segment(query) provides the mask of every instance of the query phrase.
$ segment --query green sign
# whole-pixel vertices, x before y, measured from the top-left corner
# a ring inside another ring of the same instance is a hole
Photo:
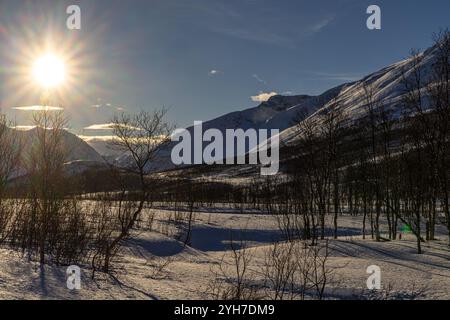
[[[410,226],[405,224],[405,226],[404,224],[401,228],[401,232],[406,233],[411,233],[411,228]]]

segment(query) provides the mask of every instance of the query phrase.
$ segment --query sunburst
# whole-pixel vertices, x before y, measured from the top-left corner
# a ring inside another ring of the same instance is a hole
[[[63,60],[59,57],[51,53],[48,53],[38,58],[35,62],[33,66],[32,73],[35,79],[35,81],[46,89],[54,88],[62,84],[65,78],[66,68]]]

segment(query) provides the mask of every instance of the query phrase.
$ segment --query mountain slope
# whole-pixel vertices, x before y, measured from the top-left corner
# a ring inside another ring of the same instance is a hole
[[[367,115],[367,108],[364,90],[364,87],[370,87],[373,94],[373,100],[377,101],[377,105],[382,106],[387,110],[391,110],[394,118],[397,119],[401,116],[401,106],[404,93],[405,95],[404,79],[411,80],[413,76],[413,62],[411,58],[408,58],[371,74],[358,81],[345,85],[335,99],[344,116],[353,121],[358,119]],[[437,47],[432,47],[420,54],[421,59],[419,66],[423,92],[424,93],[423,104],[425,108],[430,107],[429,100],[427,102],[425,86],[431,79],[431,70],[437,59]],[[296,137],[297,131],[293,126],[283,131],[280,135],[280,140],[287,143]],[[330,102],[316,109],[314,113],[310,114],[309,118],[314,118],[332,106]]]
[[[401,116],[399,105],[401,103],[404,90],[402,82],[403,77],[411,77],[413,71],[411,59],[406,59],[386,67],[369,75],[358,81],[343,84],[329,90],[318,96],[301,95],[289,96],[275,96],[255,107],[240,111],[230,113],[203,123],[203,131],[213,128],[221,131],[225,135],[226,129],[280,129],[280,143],[290,143],[298,134],[295,125],[300,116],[312,118],[316,117],[326,110],[335,102],[339,102],[338,106],[348,118],[350,122],[364,116],[368,110],[365,106],[364,87],[370,86],[374,94],[374,99],[380,102],[386,108],[391,108],[395,117]],[[157,158],[147,169],[153,171],[161,171],[175,168],[170,159],[171,150],[178,143],[172,142],[160,152]],[[425,84],[431,75],[431,69],[437,58],[437,47],[432,47],[421,54],[422,79]],[[186,129],[193,135],[193,126]],[[245,149],[246,153],[252,150]],[[259,144],[265,141],[258,141]]]
[[[102,162],[103,160],[99,153],[90,146],[84,141],[74,134],[73,134],[66,130],[63,130],[62,143],[65,149],[68,153],[67,161],[93,161]],[[25,157],[31,150],[32,146],[36,139],[37,134],[37,130],[43,130],[39,128],[32,128],[34,129],[23,131],[17,131],[19,138],[24,142],[22,153]]]
[[[405,59],[373,73],[357,81],[344,84],[331,89],[318,96],[275,96],[257,107],[238,112],[231,113],[204,123],[203,129],[216,128],[223,132],[228,128],[232,129],[239,128],[246,129],[250,128],[261,129],[280,129],[280,143],[289,143],[298,133],[295,127],[300,115],[307,118],[315,118],[338,101],[338,106],[350,120],[355,120],[364,116],[367,111],[364,93],[364,87],[370,87],[374,94],[373,99],[392,111],[395,118],[401,117],[400,106],[404,92],[403,77],[410,78],[413,73],[412,59]],[[437,58],[437,47],[432,47],[420,54],[421,58],[420,67],[422,71],[421,75],[423,83],[427,83],[431,76],[431,69]]]

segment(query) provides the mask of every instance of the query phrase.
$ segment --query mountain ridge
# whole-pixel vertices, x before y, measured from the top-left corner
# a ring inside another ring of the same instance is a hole
[[[314,96],[305,94],[284,96],[280,95],[273,96],[266,101],[261,103],[257,106],[239,111],[231,112],[202,123],[203,132],[209,129],[219,129],[223,134],[226,129],[278,129],[280,133],[280,143],[288,143],[298,134],[295,125],[300,115],[304,118],[316,117],[337,101],[340,109],[352,119],[358,119],[366,114],[364,91],[364,86],[371,86],[374,93],[374,97],[380,104],[387,108],[391,108],[395,117],[400,117],[400,108],[395,108],[401,103],[404,90],[402,81],[404,76],[407,78],[411,76],[411,57],[389,65],[366,76],[356,81],[344,83],[325,91],[321,94]],[[178,142],[172,142],[159,153],[158,159],[147,168],[151,171],[161,171],[178,168],[170,162],[170,150]],[[421,62],[425,78],[430,77],[431,69],[436,58],[436,45],[421,53]],[[186,129],[192,134],[194,130],[192,126]],[[246,153],[252,150],[245,149]],[[265,142],[259,140],[260,144]]]

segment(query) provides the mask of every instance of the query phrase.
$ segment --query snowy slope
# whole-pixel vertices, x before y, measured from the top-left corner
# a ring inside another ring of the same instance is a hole
[[[403,81],[403,77],[410,80],[413,72],[411,59],[406,59],[382,69],[369,75],[358,81],[343,86],[341,91],[336,97],[343,114],[351,120],[355,120],[367,114],[367,110],[364,93],[364,87],[369,85],[373,93],[373,98],[378,105],[382,105],[387,109],[392,110],[394,118],[399,118],[401,115],[401,108],[402,98],[405,91]],[[432,47],[422,53],[420,65],[422,83],[427,83],[431,77],[431,70],[436,60],[436,47]],[[297,135],[295,128],[291,127],[283,131],[280,136],[280,140],[284,142],[288,142]],[[327,103],[321,108],[317,108],[316,112],[310,115],[310,119],[314,118],[322,112],[330,107],[331,103]],[[425,98],[423,104],[427,103]]]
[[[388,66],[365,77],[358,81],[347,83],[333,88],[318,96],[275,96],[257,107],[223,116],[205,123],[204,128],[216,128],[222,131],[229,128],[280,129],[280,144],[288,143],[294,140],[298,133],[296,126],[300,116],[314,119],[333,104],[337,102],[343,113],[349,120],[355,120],[366,115],[367,111],[363,88],[368,85],[374,93],[373,99],[386,108],[393,110],[393,116],[397,118],[401,116],[400,106],[404,92],[403,77],[410,78],[413,72],[411,59],[407,59]],[[436,61],[437,48],[431,47],[421,54],[421,76],[423,83],[427,83],[431,76],[431,69]],[[264,141],[258,143],[265,145]],[[253,150],[245,150],[251,152]]]
[[[230,235],[243,240],[250,249],[249,274],[262,284],[265,256],[275,240],[281,236],[276,218],[261,212],[242,212],[238,209],[222,208],[198,210],[192,232],[192,247],[186,247],[181,243],[156,231],[150,231],[143,228],[135,231],[113,265],[115,278],[97,271],[97,279],[92,280],[90,266],[81,266],[81,291],[69,291],[66,286],[66,267],[43,265],[29,261],[25,255],[8,249],[0,249],[0,299],[123,299],[211,299],[209,288],[216,278],[214,274],[222,260],[225,269],[232,275],[233,262],[230,247]],[[370,239],[363,240],[361,236],[362,217],[344,215],[338,218],[342,233],[337,239],[329,239],[330,251],[327,267],[333,269],[325,295],[325,299],[367,299],[369,294],[366,289],[367,267],[374,264],[382,269],[382,288],[380,296],[387,290],[391,299],[411,299],[412,291],[424,291],[417,299],[450,299],[450,271],[449,251],[445,239],[445,229],[437,230],[438,240],[424,244],[424,254],[415,254],[415,239],[406,235],[401,241],[377,242]],[[156,214],[156,226],[167,221],[167,216],[174,213],[170,210],[158,209],[144,214]],[[325,224],[331,229],[333,223],[330,218]],[[386,231],[386,222],[382,220],[382,228]]]
[[[204,123],[204,128],[216,128],[222,131],[227,128],[258,128],[286,130],[281,136],[284,137],[293,130],[293,126],[298,118],[299,114],[313,117],[329,107],[333,99],[339,102],[340,107],[349,118],[356,119],[364,115],[366,111],[364,96],[364,86],[370,85],[374,93],[374,99],[389,108],[393,108],[395,116],[400,116],[399,107],[404,91],[402,80],[403,74],[408,78],[412,76],[412,71],[411,59],[406,59],[375,72],[358,81],[344,84],[331,89],[318,96],[275,96],[255,108],[229,114]],[[422,78],[424,84],[431,78],[431,69],[436,60],[437,48],[432,47],[421,54],[422,58],[421,65],[423,71]]]
[[[339,107],[350,120],[362,117],[366,112],[364,94],[364,86],[370,85],[374,94],[374,98],[388,108],[392,108],[396,117],[400,117],[399,106],[404,90],[402,82],[403,73],[408,79],[412,72],[410,58],[384,68],[369,75],[358,81],[343,84],[329,90],[318,96],[301,95],[287,96],[277,95],[255,107],[240,111],[230,113],[203,123],[203,131],[213,128],[218,129],[224,134],[227,129],[279,129],[281,143],[288,143],[298,134],[295,125],[300,116],[314,118],[336,101],[340,102]],[[175,168],[170,159],[171,149],[177,144],[173,142],[161,151],[157,159],[147,169],[151,171],[163,171]],[[430,76],[430,71],[436,59],[436,48],[432,47],[422,53],[423,76],[424,83]],[[186,129],[193,135],[193,126]],[[122,164],[126,162],[126,158],[119,159]],[[258,141],[259,144],[265,141]],[[248,152],[252,150],[244,150]]]

